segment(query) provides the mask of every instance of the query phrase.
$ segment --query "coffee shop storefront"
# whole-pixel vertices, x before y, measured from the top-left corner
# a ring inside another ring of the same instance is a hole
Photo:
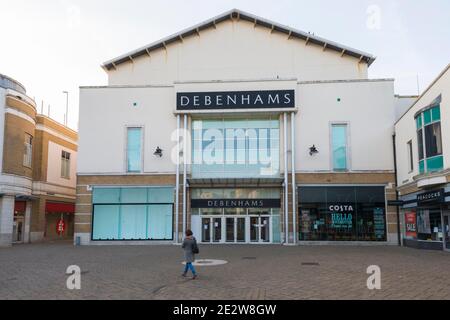
[[[354,185],[338,186],[328,185],[330,186],[300,186],[298,190],[299,198],[299,241],[343,241],[386,242],[386,217],[385,186],[381,185],[371,186]]]
[[[422,249],[439,250],[445,250],[450,251],[450,185],[445,186],[447,187],[434,189],[425,192],[423,191],[406,195],[401,198],[403,204],[401,208],[403,222],[403,243],[405,246]]]

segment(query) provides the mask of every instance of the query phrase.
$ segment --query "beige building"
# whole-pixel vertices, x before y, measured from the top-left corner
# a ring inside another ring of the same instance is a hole
[[[394,79],[368,79],[368,69],[375,59],[372,55],[238,10],[232,10],[197,25],[106,62],[102,66],[108,76],[108,85],[100,87],[80,87],[80,133],[75,231],[75,241],[83,244],[180,242],[186,229],[191,228],[201,243],[258,243],[301,244],[341,242],[383,244],[398,244],[398,218],[395,207],[387,206],[387,201],[395,199],[395,177],[393,149],[393,137],[398,101],[394,95]]]
[[[69,128],[43,115],[37,113],[35,101],[27,95],[24,86],[9,77],[0,74],[0,233],[0,246],[7,246],[13,243],[25,243],[50,239],[61,239],[73,237],[74,209],[76,177],[77,133]],[[57,230],[57,223],[61,229]]]
[[[450,64],[444,70],[408,109],[395,125],[396,138],[398,190],[402,201],[401,211],[403,239],[405,245],[421,248],[450,250],[450,109]]]

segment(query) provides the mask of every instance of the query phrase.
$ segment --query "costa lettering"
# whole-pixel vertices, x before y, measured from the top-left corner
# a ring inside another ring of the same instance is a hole
[[[330,205],[329,207],[329,211],[334,212],[353,212],[354,210],[353,206],[351,205]]]

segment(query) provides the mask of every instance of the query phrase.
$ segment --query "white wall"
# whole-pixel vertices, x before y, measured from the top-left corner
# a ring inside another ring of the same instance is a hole
[[[48,151],[47,182],[69,187],[76,188],[76,170],[77,156],[77,152],[50,141],[49,140]],[[70,153],[70,179],[62,178],[61,175],[61,166],[62,164],[61,159],[61,155],[63,150]]]
[[[442,96],[442,101],[440,105],[441,115],[441,120],[442,144],[444,159],[444,168],[450,168],[450,67],[446,72],[438,79],[434,85],[429,88],[419,99],[397,123],[395,126],[398,169],[398,180],[400,186],[413,181],[413,177],[419,174],[418,165],[419,162],[418,157],[417,134],[414,116],[417,112],[431,103],[441,94]],[[407,142],[411,140],[413,143],[413,156],[414,170],[409,173]]]
[[[171,134],[176,128],[176,118],[173,113],[175,102],[175,94],[172,87],[144,88],[81,88],[80,93],[79,147],[78,166],[78,173],[101,174],[115,174],[126,173],[126,159],[125,155],[126,141],[126,126],[144,126],[144,173],[175,173],[175,164],[171,159],[171,151],[175,144],[171,139]],[[153,155],[157,146],[163,149],[163,157],[159,158]],[[137,106],[132,105],[136,102]]]
[[[299,104],[300,111],[296,118],[296,171],[327,171],[332,170],[330,146],[330,122],[348,122],[350,155],[350,171],[383,170],[394,170],[392,137],[395,114],[393,81],[380,80],[378,81],[317,83],[300,84],[298,88]],[[309,148],[314,144],[320,152],[313,156],[309,156]],[[336,100],[340,98],[340,103]]]
[[[396,115],[395,119],[396,121],[402,117],[408,110],[416,100],[417,100],[418,96],[397,96],[396,94],[395,98],[396,110]]]
[[[151,58],[145,55],[135,59],[134,63],[129,62],[118,65],[116,70],[112,69],[108,73],[110,85],[171,84],[175,81],[240,79],[285,78],[294,78],[304,80],[367,79],[367,63],[359,63],[359,59],[341,54],[333,50],[325,50],[320,46],[312,44],[305,45],[305,41],[298,39],[289,39],[286,34],[275,32],[271,33],[270,29],[259,26],[255,27],[252,23],[245,21],[232,21],[228,20],[217,24],[217,29],[211,28],[201,31],[199,36],[195,35],[185,38],[183,42],[175,42],[168,45],[166,50],[162,49],[150,52]]]

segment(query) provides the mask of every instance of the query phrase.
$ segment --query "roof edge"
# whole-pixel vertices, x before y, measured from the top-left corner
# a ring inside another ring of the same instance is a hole
[[[217,23],[230,19],[241,19],[254,22],[254,23],[289,35],[289,37],[294,37],[309,41],[340,53],[343,55],[348,55],[365,62],[370,66],[376,59],[376,57],[366,52],[342,45],[336,42],[302,31],[272,21],[237,9],[232,9],[212,18],[164,38],[104,62],[101,67],[107,71],[117,68],[116,66],[129,61],[133,61],[133,59],[144,55],[150,55],[150,51],[166,47],[167,44],[183,39],[183,37],[188,36],[215,25]]]

